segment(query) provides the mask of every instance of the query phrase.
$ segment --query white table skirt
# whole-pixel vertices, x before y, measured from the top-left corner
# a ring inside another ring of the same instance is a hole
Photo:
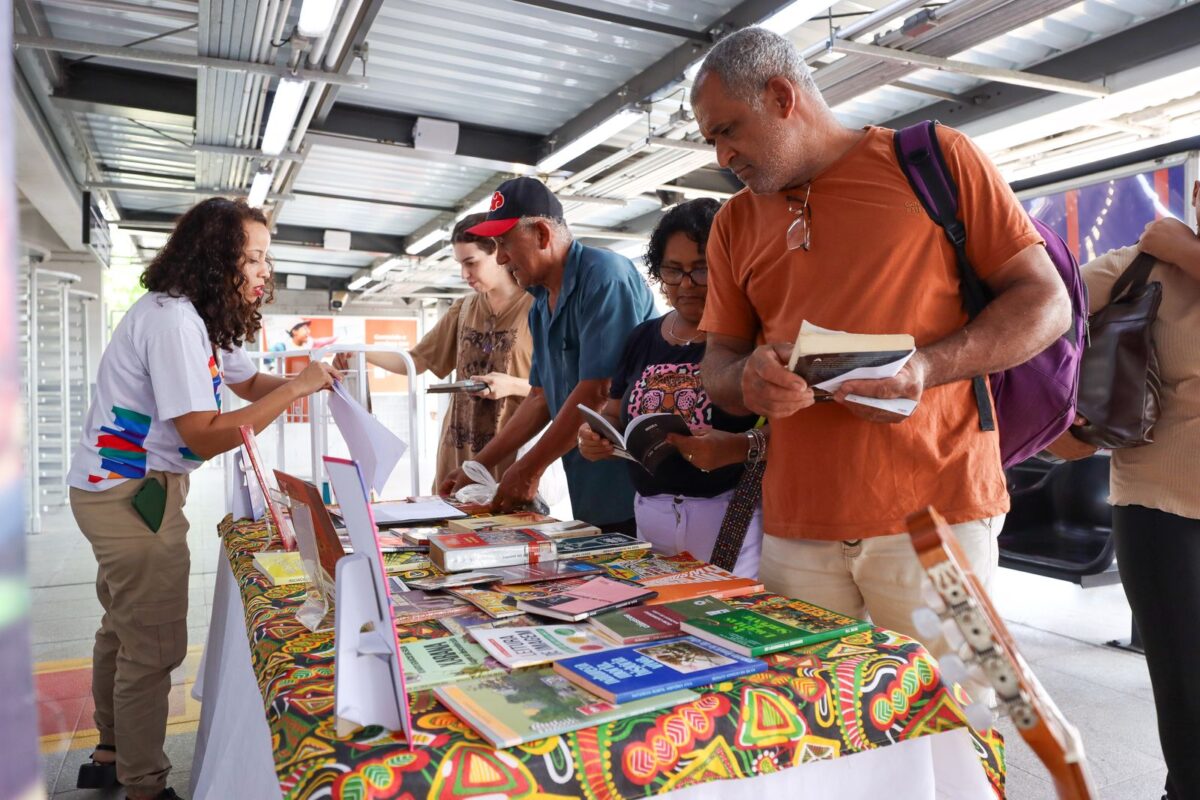
[[[228,559],[222,555],[218,569],[208,639],[193,694],[202,704],[189,795],[194,800],[280,800],[282,795],[275,770],[270,733],[252,664],[241,598]],[[710,782],[663,795],[674,800],[724,800],[730,797],[790,798],[811,797],[886,797],[890,800],[994,800],[995,796],[966,731],[958,729],[839,758],[806,764],[769,775],[739,780]]]

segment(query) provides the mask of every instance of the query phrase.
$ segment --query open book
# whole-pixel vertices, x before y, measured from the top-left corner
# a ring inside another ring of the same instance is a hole
[[[828,330],[804,321],[789,360],[788,368],[804,378],[821,399],[833,394],[842,383],[853,380],[886,379],[897,375],[915,352],[915,342],[910,334],[859,334]],[[915,410],[916,402],[906,399],[880,399],[851,394],[846,399],[908,417]]]
[[[653,474],[665,458],[678,450],[667,441],[668,434],[692,435],[685,421],[676,414],[662,413],[642,415],[631,420],[622,435],[603,415],[580,403],[577,407],[592,430],[612,443],[615,455],[639,463]]]

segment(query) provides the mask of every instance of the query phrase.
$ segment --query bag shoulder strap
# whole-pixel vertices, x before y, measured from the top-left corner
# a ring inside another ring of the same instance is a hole
[[[958,218],[959,194],[957,185],[946,163],[936,132],[937,122],[930,120],[896,131],[893,137],[894,149],[901,168],[914,192],[931,219],[941,227],[955,251],[963,305],[969,318],[974,319],[984,309],[991,298],[987,287],[978,276],[970,263],[965,247],[967,234],[964,223]],[[972,382],[982,430],[989,431],[995,428],[990,393],[982,376],[976,376]]]
[[[1147,282],[1150,274],[1157,262],[1153,256],[1140,251],[1134,259],[1118,278],[1112,288],[1110,295],[1110,303],[1118,300],[1127,294],[1143,287]]]

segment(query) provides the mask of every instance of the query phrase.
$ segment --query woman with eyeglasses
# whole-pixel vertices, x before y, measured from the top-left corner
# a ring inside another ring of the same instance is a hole
[[[693,436],[670,436],[670,441],[677,449],[652,475],[639,463],[628,464],[636,491],[635,514],[639,537],[650,542],[656,551],[669,555],[685,551],[700,559],[710,560],[721,529],[736,523],[725,515],[748,460],[758,460],[765,451],[766,428],[756,428],[757,417],[730,415],[714,405],[701,383],[699,369],[705,350],[704,335],[699,329],[707,292],[706,244],[713,219],[721,205],[716,200],[705,198],[678,204],[664,216],[650,238],[646,261],[650,278],[659,283],[672,311],[636,327],[628,337],[620,367],[611,384],[610,398],[601,413],[620,431],[637,415],[674,412],[685,420]],[[741,577],[757,577],[762,537],[761,509],[756,506],[749,518],[733,571]],[[614,457],[613,445],[584,425],[579,430],[579,451],[591,461]]]
[[[262,431],[296,400],[332,386],[337,374],[330,366],[315,361],[292,380],[258,372],[241,347],[261,328],[261,307],[272,299],[269,228],[264,213],[242,202],[213,197],[193,207],[179,219],[171,236],[140,277],[147,292],[124,314],[101,358],[94,393],[68,475],[72,511],[98,562],[96,589],[103,612],[93,651],[92,690],[99,744],[77,779],[79,788],[107,788],[123,783],[129,800],[179,797],[166,783],[172,764],[164,752],[171,674],[186,656],[190,554],[187,539],[189,524],[183,512],[191,472],[206,460],[241,445],[240,425]],[[221,414],[221,383],[251,404],[238,410]]]

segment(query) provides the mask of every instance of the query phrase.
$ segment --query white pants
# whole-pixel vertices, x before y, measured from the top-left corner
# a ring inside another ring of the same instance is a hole
[[[767,590],[782,595],[801,599],[850,616],[870,619],[876,626],[901,633],[922,642],[933,655],[939,658],[952,650],[941,635],[934,640],[918,635],[911,618],[913,611],[924,606],[921,587],[925,572],[916,555],[907,532],[858,540],[807,540],[765,536],[762,548],[762,579]],[[952,529],[978,580],[988,590],[998,566],[998,536],[1005,520],[1000,516],[953,525]],[[969,683],[964,686],[973,699],[990,699],[992,693],[989,686]]]
[[[650,542],[655,550],[670,556],[685,550],[704,562],[710,560],[726,511],[733,494],[731,490],[711,498],[665,495],[635,496],[634,508],[639,538]],[[733,572],[740,577],[757,578],[763,537],[761,504],[752,516]]]

